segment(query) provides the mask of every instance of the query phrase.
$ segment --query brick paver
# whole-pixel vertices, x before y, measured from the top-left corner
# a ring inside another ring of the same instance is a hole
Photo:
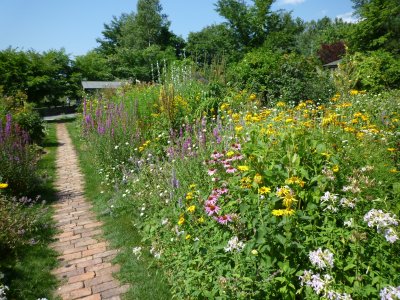
[[[62,282],[55,294],[63,299],[119,299],[122,294],[126,292],[129,286],[120,284],[111,274],[119,271],[119,266],[111,263],[112,259],[117,255],[118,250],[108,248],[108,243],[102,237],[102,223],[97,220],[91,209],[91,204],[85,200],[84,195],[83,174],[79,171],[77,156],[66,128],[65,124],[61,123],[56,125],[59,145],[57,152],[57,179],[56,184],[58,200],[54,205],[55,211],[54,217],[59,233],[55,236],[56,240],[51,246],[59,252],[60,266],[52,272]]]

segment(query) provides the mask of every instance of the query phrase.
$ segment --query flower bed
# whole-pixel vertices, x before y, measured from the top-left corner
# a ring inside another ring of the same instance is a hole
[[[172,291],[176,298],[247,299],[294,299],[298,294],[302,298],[355,299],[374,299],[396,293],[400,284],[399,269],[399,181],[399,115],[396,105],[399,95],[395,93],[376,96],[358,93],[346,96],[335,96],[329,103],[321,104],[309,100],[292,107],[278,101],[275,107],[263,108],[255,105],[254,96],[242,105],[233,97],[198,120],[181,123],[180,127],[153,130],[149,127],[138,136],[124,134],[122,140],[115,139],[117,127],[108,135],[100,132],[94,127],[84,129],[91,150],[112,145],[112,162],[100,160],[99,171],[103,176],[103,190],[116,188],[116,194],[110,199],[109,214],[132,214],[132,224],[144,235],[143,245],[130,245],[139,260],[141,251],[150,251],[158,261],[170,279]],[[84,120],[95,116],[87,111]]]

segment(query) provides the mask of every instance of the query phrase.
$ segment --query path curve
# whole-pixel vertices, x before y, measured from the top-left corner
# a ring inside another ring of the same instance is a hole
[[[79,168],[77,156],[64,123],[58,123],[57,128],[57,137],[59,145],[57,152],[57,177],[56,184],[58,202],[52,206],[55,210],[54,219],[60,232],[56,236],[56,241],[51,246],[60,253],[59,258],[60,266],[52,272],[61,280],[61,284],[55,293],[63,299],[83,299],[88,300],[111,299],[115,300],[128,290],[129,285],[121,285],[111,274],[119,271],[119,265],[112,265],[111,260],[117,255],[117,250],[110,250],[107,242],[102,237],[102,223],[96,220],[96,217],[92,211],[92,205],[84,198],[84,178]]]

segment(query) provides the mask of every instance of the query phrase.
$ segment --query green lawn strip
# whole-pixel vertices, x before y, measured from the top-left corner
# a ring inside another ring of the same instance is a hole
[[[118,277],[121,282],[130,284],[132,288],[125,294],[126,299],[172,299],[170,291],[164,274],[157,265],[157,261],[147,251],[141,255],[139,259],[132,252],[132,248],[142,243],[142,237],[133,225],[135,220],[135,216],[132,212],[127,210],[115,214],[111,214],[109,208],[109,201],[116,193],[112,191],[101,193],[101,177],[96,167],[95,159],[89,150],[81,139],[81,132],[78,123],[69,123],[67,127],[79,156],[81,170],[84,174],[85,178],[85,196],[92,201],[96,213],[104,223],[104,231],[105,237],[111,244],[113,248],[121,249],[115,260],[121,267]]]
[[[57,253],[53,250],[49,248],[49,244],[52,240],[55,230],[53,225],[52,216],[53,212],[49,204],[55,200],[54,182],[56,171],[56,167],[55,163],[57,146],[56,131],[54,124],[48,124],[48,129],[46,138],[43,143],[44,152],[38,164],[38,170],[40,175],[43,179],[42,183],[37,189],[35,194],[40,196],[40,200],[31,208],[33,213],[39,210],[44,200],[46,211],[42,218],[41,226],[37,230],[37,234],[31,245],[18,249],[17,257],[14,261],[10,261],[9,267],[5,273],[6,284],[9,288],[7,295],[7,299],[34,299],[43,298],[52,299],[52,294],[57,285],[57,279],[51,274],[51,270],[57,266]]]

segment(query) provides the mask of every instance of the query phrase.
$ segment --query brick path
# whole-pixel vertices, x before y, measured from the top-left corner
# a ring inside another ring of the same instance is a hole
[[[84,179],[79,170],[77,156],[65,126],[63,123],[57,125],[57,137],[60,144],[57,151],[57,176],[56,187],[58,191],[58,202],[54,205],[56,226],[61,231],[56,237],[57,241],[51,246],[60,253],[59,260],[61,265],[52,272],[61,280],[61,285],[55,293],[63,299],[84,299],[88,300],[107,299],[120,299],[120,295],[127,291],[129,285],[121,285],[111,274],[120,270],[118,265],[112,265],[111,260],[116,256],[117,250],[109,250],[107,242],[102,239],[101,222],[97,221],[92,209],[92,205],[84,199],[83,186]]]

